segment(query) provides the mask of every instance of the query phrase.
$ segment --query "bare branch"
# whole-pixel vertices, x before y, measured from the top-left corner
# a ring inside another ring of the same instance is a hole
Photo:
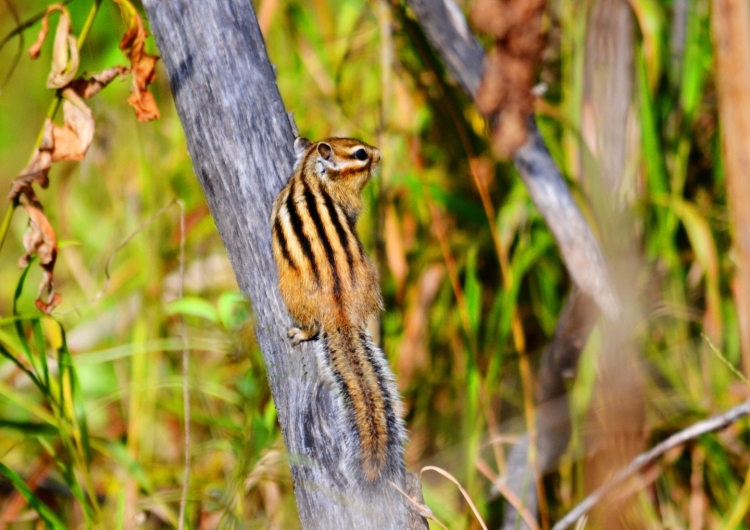
[[[590,228],[567,187],[561,174],[545,145],[533,121],[529,121],[529,136],[527,142],[515,153],[514,162],[534,203],[556,239],[570,276],[583,291],[591,296],[608,317],[614,318],[621,312],[620,304],[599,246]],[[464,15],[452,0],[406,0],[407,5],[411,8],[432,45],[444,61],[449,71],[465,92],[472,97],[476,95],[483,72],[484,51],[469,30]]]
[[[683,430],[676,433],[646,452],[640,454],[627,466],[622,469],[607,482],[588,496],[572,510],[556,523],[552,530],[564,530],[571,527],[575,522],[586,514],[609,492],[657,458],[674,448],[702,435],[721,430],[729,426],[740,419],[750,414],[750,399],[720,415],[698,422]]]

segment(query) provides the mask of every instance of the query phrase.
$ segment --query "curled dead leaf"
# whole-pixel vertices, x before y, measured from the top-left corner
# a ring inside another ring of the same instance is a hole
[[[52,162],[63,160],[82,160],[93,141],[95,124],[91,111],[73,88],[66,88],[63,92],[64,99],[63,110],[64,122],[63,126],[57,126],[50,119],[46,120],[40,145],[34,153],[30,162],[12,182],[9,199],[14,202],[23,196],[30,200],[35,200],[32,184],[37,183],[43,188],[47,187],[49,181],[48,174]]]
[[[53,227],[43,212],[41,205],[35,198],[24,201],[23,206],[29,216],[29,225],[23,237],[23,242],[26,253],[19,259],[19,267],[26,267],[34,255],[38,256],[43,273],[35,305],[41,311],[48,314],[61,302],[61,296],[55,292],[53,271],[57,255],[57,239]]]
[[[133,90],[127,102],[133,106],[140,122],[159,118],[159,112],[153,97],[146,89],[155,80],[155,67],[158,57],[145,53],[145,42],[147,35],[140,17],[128,0],[115,0],[120,6],[127,30],[119,46],[131,61],[131,68],[116,66],[86,78],[74,79],[79,63],[77,40],[71,33],[71,20],[65,5],[57,4],[49,6],[43,18],[37,39],[28,51],[32,58],[38,58],[49,31],[49,16],[57,10],[60,14],[53,46],[52,64],[46,87],[60,90],[63,98],[63,126],[55,125],[50,119],[46,120],[40,145],[35,151],[27,167],[14,179],[9,196],[14,205],[22,204],[29,216],[29,227],[23,238],[25,253],[19,260],[20,266],[26,266],[34,255],[38,256],[44,275],[36,302],[36,308],[48,314],[61,302],[61,296],[54,291],[53,271],[57,255],[57,241],[54,229],[45,215],[33,189],[34,182],[47,188],[49,168],[53,162],[63,160],[82,160],[93,141],[95,125],[92,113],[84,101],[98,92],[117,77],[129,72],[133,75]]]
[[[54,125],[51,120],[47,119],[44,127],[41,144],[34,153],[29,163],[13,181],[11,186],[11,190],[8,197],[14,203],[19,199],[21,195],[33,196],[33,190],[30,186],[36,182],[43,188],[48,187],[48,173],[52,160],[52,153],[54,145],[53,134]]]
[[[120,43],[120,49],[127,55],[131,65],[130,71],[133,77],[132,93],[127,101],[135,110],[138,121],[147,121],[158,119],[160,115],[156,102],[152,94],[148,92],[148,85],[154,82],[156,76],[155,67],[159,57],[147,54],[145,50],[145,43],[147,35],[140,17],[128,0],[115,0],[120,6],[123,19],[128,27]]]
[[[50,6],[48,9],[47,14],[42,18],[41,23],[41,27],[36,40],[29,49],[28,52],[31,59],[35,59],[38,58],[43,44],[49,31],[49,18],[48,20],[49,11],[54,6]]]
[[[43,212],[32,185],[36,183],[46,188],[48,184],[48,173],[52,162],[60,160],[82,160],[93,140],[94,122],[91,112],[82,99],[72,88],[66,88],[63,92],[63,108],[64,122],[63,126],[54,125],[50,119],[46,120],[41,143],[34,153],[30,162],[20,175],[14,179],[9,197],[15,203],[21,203],[29,216],[29,226],[23,237],[25,253],[19,260],[20,267],[26,267],[34,255],[38,256],[43,273],[43,277],[35,304],[40,311],[48,314],[61,302],[61,296],[55,292],[53,271],[57,255],[57,239],[53,227]]]
[[[81,77],[71,81],[68,87],[81,97],[88,99],[97,93],[109,84],[117,77],[121,77],[128,73],[128,68],[119,65],[104,70],[96,74],[92,74],[87,80]]]
[[[77,94],[70,88],[66,88],[63,92],[64,100],[63,104],[64,126],[53,126],[53,142],[52,161],[67,160],[82,160],[93,140],[95,125],[91,111]]]
[[[47,88],[58,89],[67,85],[74,77],[78,68],[79,57],[76,37],[71,34],[71,20],[67,8],[61,4],[54,4],[49,6],[41,22],[41,27],[37,39],[28,51],[32,60],[38,57],[49,30],[49,18],[52,13],[58,11],[60,14],[53,46],[52,66],[47,81]]]
[[[155,77],[155,72],[147,81],[143,81],[144,77],[136,78],[134,72],[133,89],[131,95],[126,101],[135,109],[138,121],[151,121],[159,118],[160,114],[155,99],[151,93],[147,91],[147,85],[152,82]]]

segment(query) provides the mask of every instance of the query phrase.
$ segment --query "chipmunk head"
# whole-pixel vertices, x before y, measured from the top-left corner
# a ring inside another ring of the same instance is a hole
[[[380,151],[376,148],[358,140],[346,138],[330,138],[316,142],[312,142],[304,138],[296,138],[294,145],[297,160],[295,169],[302,165],[304,171],[309,171],[330,186],[345,188],[351,192],[359,194],[364,186],[372,176],[378,167],[381,156]]]

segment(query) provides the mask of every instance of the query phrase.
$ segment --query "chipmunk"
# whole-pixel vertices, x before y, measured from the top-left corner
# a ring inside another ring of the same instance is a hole
[[[377,169],[381,156],[378,149],[355,139],[330,138],[314,143],[304,138],[296,138],[294,145],[296,160],[292,177],[274,201],[271,218],[273,254],[278,268],[280,293],[291,315],[299,327],[292,327],[287,334],[294,345],[317,337],[315,348],[317,359],[325,378],[343,401],[347,416],[345,420],[347,463],[371,484],[381,478],[394,479],[403,473],[403,447],[405,435],[402,421],[397,415],[398,393],[383,352],[375,345],[366,329],[366,320],[383,309],[377,271],[365,252],[355,230],[356,221],[363,205],[361,191]]]

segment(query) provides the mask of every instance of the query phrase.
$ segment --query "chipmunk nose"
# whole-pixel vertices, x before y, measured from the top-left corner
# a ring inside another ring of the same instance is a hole
[[[373,164],[377,164],[380,162],[381,158],[381,153],[379,149],[373,147],[372,150],[372,160]]]

